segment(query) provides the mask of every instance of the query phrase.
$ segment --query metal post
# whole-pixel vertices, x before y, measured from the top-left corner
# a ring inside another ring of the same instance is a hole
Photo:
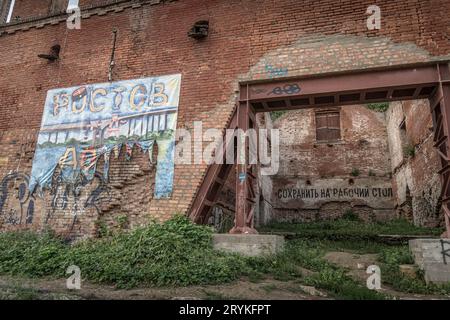
[[[450,152],[450,69],[448,64],[437,64],[437,70],[439,77],[439,85],[434,95],[430,100],[430,104],[433,120],[435,148],[436,148],[440,158],[441,166],[439,173],[441,177],[442,191],[441,195],[442,199],[442,209],[445,220],[446,231],[441,237],[446,238],[450,238]]]
[[[241,150],[237,149],[236,174],[236,194],[235,217],[235,225],[229,232],[233,234],[256,234],[257,232],[252,226],[252,219],[248,219],[252,209],[248,199],[249,192],[248,187],[248,181],[249,177],[247,172],[248,170],[247,166],[249,155],[249,141],[244,136],[244,149],[245,154],[241,154]],[[245,134],[249,128],[250,122],[250,114],[252,111],[249,102],[247,101],[239,104],[237,112],[238,129],[243,130]]]

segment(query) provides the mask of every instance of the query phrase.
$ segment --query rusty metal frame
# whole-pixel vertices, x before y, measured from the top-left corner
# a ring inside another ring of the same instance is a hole
[[[432,115],[434,132],[434,146],[436,149],[440,160],[441,166],[439,173],[441,177],[442,193],[441,191],[442,209],[445,219],[446,233],[442,236],[446,238],[450,237],[450,70],[448,66],[449,65],[439,64],[437,66],[437,72],[439,76],[439,83],[436,92],[430,99],[430,106]]]
[[[241,83],[238,104],[228,127],[246,130],[255,124],[255,114],[259,112],[280,111],[307,108],[317,108],[358,104],[424,99],[429,99],[433,118],[435,137],[435,146],[440,157],[442,167],[439,172],[442,182],[442,207],[445,217],[447,232],[450,237],[450,95],[450,70],[448,61],[364,70],[354,72],[325,74],[317,76],[298,77],[293,79],[273,80],[265,82],[260,81]],[[253,165],[236,165],[236,198],[235,227],[229,232],[236,233],[256,233],[253,227],[254,215],[254,190],[257,180]],[[208,170],[191,208],[191,218],[198,222],[204,222],[220,191],[216,177],[218,172],[227,174],[231,171],[229,165],[211,165]],[[226,181],[226,176],[222,175],[219,181]]]

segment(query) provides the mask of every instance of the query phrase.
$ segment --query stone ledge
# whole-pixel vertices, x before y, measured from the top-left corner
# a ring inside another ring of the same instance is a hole
[[[409,247],[415,262],[420,269],[424,271],[424,276],[427,283],[445,284],[450,282],[450,239],[417,239],[409,241]]]
[[[252,235],[230,234],[213,234],[213,245],[214,249],[224,251],[241,254],[247,256],[261,256],[275,254],[283,250],[284,246],[284,237],[275,235]]]
[[[117,1],[107,2],[93,6],[89,6],[81,7],[81,15],[82,19],[87,19],[93,16],[102,16],[107,14],[120,12],[128,8],[136,9],[141,7],[144,5],[152,5],[163,4],[166,2],[172,2],[178,0],[141,0],[137,7],[135,0],[115,0]],[[13,34],[19,31],[27,31],[33,28],[39,29],[49,25],[56,25],[66,21],[69,15],[63,11],[62,12],[40,16],[32,17],[17,22],[13,22],[6,24],[0,24],[0,37],[7,34]]]

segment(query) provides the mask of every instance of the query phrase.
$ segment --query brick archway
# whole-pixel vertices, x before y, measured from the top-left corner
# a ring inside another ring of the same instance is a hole
[[[227,128],[245,130],[256,127],[255,114],[261,112],[282,111],[306,108],[340,106],[354,104],[422,99],[429,99],[433,123],[435,147],[439,155],[441,166],[439,172],[442,184],[442,211],[445,217],[446,233],[450,237],[450,66],[447,60],[434,63],[388,67],[381,69],[364,70],[344,73],[322,74],[322,75],[280,80],[247,82],[240,85],[239,99],[234,113]],[[236,164],[236,183],[235,227],[229,232],[236,233],[257,233],[254,229],[254,221],[256,174],[254,165]],[[190,218],[199,223],[205,223],[232,167],[229,163],[210,165],[191,207]]]

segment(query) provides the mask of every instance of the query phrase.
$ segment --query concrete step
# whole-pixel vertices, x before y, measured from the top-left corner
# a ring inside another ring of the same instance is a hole
[[[409,247],[416,263],[420,269],[424,271],[426,283],[436,283],[441,284],[450,282],[450,239],[415,239],[409,241]],[[449,253],[446,253],[445,250],[449,250]]]

